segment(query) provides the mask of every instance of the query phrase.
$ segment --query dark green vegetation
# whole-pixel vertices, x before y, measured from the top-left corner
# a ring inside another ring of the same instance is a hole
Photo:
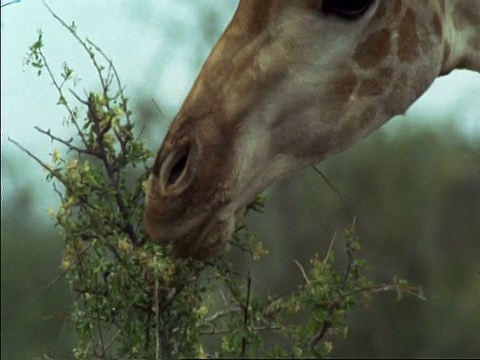
[[[357,233],[362,241],[362,256],[370,266],[367,276],[377,282],[387,281],[392,274],[397,275],[423,287],[428,301],[420,302],[411,298],[395,303],[391,295],[382,295],[374,299],[368,309],[355,311],[348,317],[349,337],[336,343],[331,357],[477,357],[480,351],[478,341],[480,278],[480,141],[469,141],[448,126],[436,130],[428,129],[407,130],[390,134],[382,130],[349,151],[321,165],[323,172],[340,193],[341,198],[331,190],[317,174],[308,170],[277,185],[270,196],[264,216],[254,218],[255,226],[250,227],[263,239],[271,239],[264,244],[276,256],[271,265],[276,269],[273,282],[280,288],[291,281],[294,268],[289,259],[294,258],[304,261],[312,252],[328,247],[329,234],[342,227],[355,214],[357,218]]]
[[[275,186],[263,214],[253,214],[249,220],[251,233],[258,233],[258,240],[245,231],[237,233],[236,245],[228,255],[207,264],[171,259],[168,250],[145,240],[141,224],[142,182],[146,175],[145,166],[151,156],[135,133],[124,94],[118,91],[115,71],[106,60],[105,64],[94,63],[104,91],[76,99],[62,94],[63,84],[58,82],[59,104],[65,107],[79,138],[67,143],[47,132],[59,145],[48,165],[47,175],[55,180],[63,205],[51,213],[57,228],[29,215],[28,195],[18,193],[18,201],[8,205],[2,220],[2,358],[30,358],[47,353],[53,358],[71,358],[75,347],[77,358],[136,358],[177,355],[255,356],[272,354],[291,356],[320,355],[343,356],[476,356],[477,340],[479,277],[478,273],[480,194],[480,145],[469,143],[450,130],[447,135],[419,132],[389,136],[381,132],[348,152],[322,165],[322,170],[339,193],[331,189],[314,171],[306,171]],[[424,287],[428,299],[425,303],[409,296],[400,302],[394,301],[404,293],[417,290],[397,278],[406,278]],[[40,41],[31,49],[37,69],[47,70]],[[61,81],[70,79],[73,70],[65,66]],[[66,276],[42,292],[60,272]],[[87,52],[102,57],[94,46],[86,44]],[[392,288],[393,294],[373,295]],[[359,251],[358,235],[364,248]]]

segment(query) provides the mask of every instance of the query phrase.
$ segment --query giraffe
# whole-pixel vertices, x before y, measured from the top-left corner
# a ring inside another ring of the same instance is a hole
[[[436,77],[447,74],[458,67],[480,72],[480,0],[240,0],[234,16],[210,54],[191,90],[171,125],[153,164],[146,191],[145,223],[147,232],[154,241],[171,242],[178,255],[205,258],[222,251],[235,229],[235,225],[242,217],[246,206],[271,183],[341,152],[374,131],[395,115],[403,113],[429,87]]]

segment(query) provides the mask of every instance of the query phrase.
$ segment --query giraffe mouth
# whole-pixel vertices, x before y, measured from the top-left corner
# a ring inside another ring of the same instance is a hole
[[[232,211],[233,207],[228,205],[223,207],[211,216],[207,217],[201,224],[192,230],[183,237],[171,240],[175,254],[182,257],[191,257],[200,260],[204,260],[213,256],[223,253],[235,230],[235,225],[243,216],[243,211]]]

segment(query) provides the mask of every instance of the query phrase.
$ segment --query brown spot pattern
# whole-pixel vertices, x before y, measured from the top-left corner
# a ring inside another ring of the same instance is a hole
[[[390,83],[392,79],[394,72],[392,68],[383,68],[374,74],[374,78],[370,79],[366,79],[361,82],[358,92],[358,97],[365,97],[378,96],[384,93],[385,89]]]
[[[381,105],[383,109],[385,116],[390,117],[395,115],[404,113],[413,100],[409,98],[408,93],[408,87],[411,82],[410,80],[412,76],[410,72],[407,72],[411,69],[407,69],[400,73],[396,73],[395,78],[390,86],[387,90],[385,94],[384,101]]]
[[[399,24],[398,31],[399,36],[398,41],[398,57],[401,62],[411,62],[416,59],[419,55],[419,48],[418,50],[419,40],[417,35],[416,26],[416,16],[414,11],[410,8],[408,8]]]
[[[349,117],[343,122],[343,126],[340,132],[339,136],[342,141],[350,141],[353,137],[358,136],[359,132],[365,128],[369,128],[371,123],[376,121],[377,113],[376,106],[372,104],[373,105],[369,105],[361,111],[359,115],[354,115]]]
[[[263,0],[261,1],[255,1],[255,5],[251,5],[252,16],[248,16],[249,22],[248,27],[252,33],[259,33],[267,26],[269,17],[269,13],[272,6],[272,0]]]
[[[441,39],[443,36],[443,29],[441,21],[439,14],[435,13],[432,20],[434,30],[437,37]]]
[[[375,120],[376,116],[376,106],[374,105],[369,105],[360,115],[357,119],[360,130],[361,129],[368,127],[371,122]]]
[[[390,54],[391,46],[391,32],[387,29],[382,29],[373,33],[363,42],[357,45],[353,58],[354,61],[361,67],[365,69],[369,69],[378,65]]]
[[[350,97],[354,91],[357,83],[357,78],[354,72],[350,69],[345,69],[344,71],[339,73],[336,77],[331,80],[325,90],[326,94],[331,94],[335,102],[336,107],[340,112],[344,109],[348,102]]]
[[[396,16],[400,15],[400,13],[402,9],[402,1],[400,0],[395,0],[393,11],[393,15],[396,17]]]

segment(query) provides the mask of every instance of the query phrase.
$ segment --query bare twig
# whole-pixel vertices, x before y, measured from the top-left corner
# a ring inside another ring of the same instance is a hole
[[[251,283],[252,279],[250,271],[248,271],[247,278],[247,290],[246,301],[244,309],[244,331],[247,332],[248,330],[248,323],[250,315],[249,313],[251,288]],[[241,356],[244,357],[246,352],[246,348],[248,344],[248,340],[244,334],[242,341]]]
[[[329,329],[333,326],[332,322],[328,319],[339,306],[340,306],[338,301],[336,301],[330,305],[327,312],[328,315],[326,320],[322,323],[320,330],[313,336],[309,344],[309,348],[313,350],[324,336],[326,335]],[[345,290],[350,276],[354,260],[353,258],[354,250],[353,244],[351,238],[347,238],[347,246],[346,250],[347,256],[347,264],[344,276],[344,279],[341,288],[342,292]],[[336,237],[336,232],[333,238],[329,248],[327,254],[323,263],[322,271],[323,271],[330,255],[331,250],[333,246],[334,241]],[[354,217],[352,228],[354,228],[355,224],[355,219]]]
[[[70,189],[68,185],[58,172],[55,171],[46,164],[36,156],[24,147],[17,142],[11,138],[9,136],[8,140],[18,147],[21,150],[34,160],[43,168],[59,181],[68,189]]]
[[[105,346],[105,351],[109,351],[107,350],[113,345],[115,341],[121,333],[121,330],[120,330],[110,339],[109,343]]]
[[[0,8],[7,7],[5,6],[11,5],[15,3],[20,3],[21,0],[13,0],[9,2],[1,5]]]
[[[325,320],[322,325],[321,329],[320,330],[312,339],[309,344],[310,351],[311,350],[313,350],[324,336],[327,334],[328,330],[332,327],[332,323],[330,321],[326,320]],[[329,313],[330,315],[330,310]]]
[[[322,273],[324,272],[326,264],[327,264],[328,258],[329,258],[331,253],[336,239],[337,233],[335,232],[333,236],[326,254],[323,261],[322,266]]]
[[[98,290],[97,290],[95,294],[96,300],[96,310],[98,315],[97,320],[97,325],[100,343],[101,350],[102,354],[102,358],[106,358],[105,346],[102,327],[102,321],[101,316],[102,312],[99,305],[100,301],[99,297]],[[97,277],[95,277],[95,289],[98,289],[98,281]],[[107,287],[104,288],[107,289]]]
[[[113,65],[113,61],[109,58],[106,55],[96,44],[91,41],[87,39],[86,41],[92,46],[93,46],[98,53],[100,53],[109,64],[110,67],[113,72],[115,79],[117,83],[118,91],[121,96],[123,108],[126,118],[128,124],[131,125],[130,112],[128,111],[127,104],[127,99],[124,94],[124,90],[125,88],[121,83],[120,76],[119,76],[115,66]]]
[[[212,323],[226,316],[228,316],[232,314],[233,313],[239,313],[243,310],[240,308],[236,307],[232,307],[225,310],[222,310],[215,313],[205,319],[205,323]]]
[[[53,187],[54,191],[58,196],[62,204],[65,200],[64,197],[62,193],[57,187],[56,183],[54,181],[53,183]]]
[[[45,293],[47,291],[56,283],[65,276],[65,275],[68,270],[69,269],[65,269],[58,275],[45,287],[41,290],[40,291],[41,294]]]
[[[342,289],[345,289],[347,284],[348,279],[350,276],[354,260],[353,257],[355,250],[353,243],[353,239],[351,238],[347,238],[346,250],[347,258],[347,267],[345,272],[344,279],[342,286]],[[356,222],[356,218],[354,218],[352,224],[351,229],[354,229],[355,227]]]
[[[68,139],[70,140],[65,140],[58,137],[52,134],[50,129],[48,130],[44,130],[37,126],[33,127],[39,132],[49,137],[53,140],[58,142],[68,147],[70,149],[68,150],[73,150],[80,154],[86,154],[94,156],[98,155],[97,154],[89,149],[83,149],[73,145],[72,146],[73,138]]]
[[[249,331],[254,332],[273,331],[289,329],[297,329],[303,326],[301,325],[281,325],[279,326],[266,326],[254,327]],[[220,330],[215,330],[214,328],[214,330],[202,332],[199,334],[202,336],[212,336],[230,334],[234,332],[235,330],[228,329]]]
[[[297,266],[301,273],[306,283],[309,284],[310,282],[304,268],[303,267],[296,259],[293,259],[294,264]]]
[[[42,293],[43,293],[47,291],[57,282],[64,276],[68,270],[69,269],[65,269],[54,279],[44,288],[39,292]],[[85,248],[80,251],[81,256],[82,255],[87,252],[90,248],[92,244],[93,243],[89,243]]]
[[[164,114],[160,107],[154,98],[150,99],[152,100],[152,102],[159,113],[163,118],[164,116]]]
[[[330,188],[332,190],[343,200],[342,196],[340,192],[329,180],[318,168],[317,166],[313,165],[312,167],[316,173],[320,175]]]
[[[75,39],[79,42],[89,55],[95,68],[97,71],[99,79],[104,89],[108,86],[102,74],[102,68],[95,59],[95,54],[77,34],[73,28],[69,26],[49,7],[45,1],[43,1],[44,5],[54,18],[66,29],[73,35]]]
[[[40,48],[39,53],[41,57],[45,68],[46,68],[50,78],[60,97],[60,99],[63,99],[62,105],[66,108],[69,114],[71,122],[73,123],[76,129],[77,133],[80,137],[84,145],[88,148],[88,143],[85,138],[81,130],[76,121],[76,114],[68,104],[64,95],[62,87],[64,83],[60,84],[57,81],[52,71],[44,54]]]
[[[156,274],[155,279],[154,299],[155,309],[155,358],[156,360],[160,359],[160,330],[159,325],[160,321],[159,302],[158,293],[159,295],[159,288],[158,277]]]
[[[364,292],[375,293],[385,292],[394,290],[395,291],[399,291],[405,294],[419,297],[420,290],[417,287],[413,289],[417,291],[408,290],[399,285],[393,284],[377,284],[375,285],[369,285],[361,287],[355,290],[356,292],[360,293]]]

